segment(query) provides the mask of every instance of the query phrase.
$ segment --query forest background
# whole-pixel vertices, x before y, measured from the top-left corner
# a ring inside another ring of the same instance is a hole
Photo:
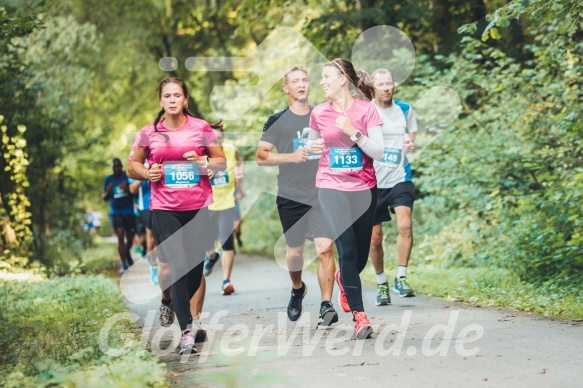
[[[363,32],[376,25],[392,25],[407,34],[415,46],[415,66],[411,75],[398,87],[397,98],[413,103],[434,85],[446,85],[460,95],[462,114],[414,160],[413,169],[418,195],[414,215],[415,242],[410,271],[419,292],[482,305],[495,305],[569,318],[583,318],[583,127],[580,115],[582,96],[583,5],[577,0],[540,1],[536,0],[369,1],[191,1],[1,0],[0,5],[0,124],[2,131],[2,156],[0,160],[0,217],[2,221],[0,269],[9,273],[33,272],[49,279],[111,270],[113,250],[102,257],[105,246],[81,228],[84,215],[90,206],[107,213],[107,204],[100,200],[104,176],[110,174],[112,157],[127,158],[132,134],[153,120],[158,110],[157,84],[168,75],[182,76],[191,88],[190,111],[211,122],[221,119],[212,109],[210,95],[217,85],[253,85],[255,75],[242,71],[204,73],[187,71],[182,65],[187,57],[246,57],[277,28],[290,27],[298,31],[327,58],[350,57],[355,40]],[[257,192],[258,202],[242,204],[251,209],[244,223],[245,251],[270,256],[281,233],[272,195],[261,194],[268,179],[248,184],[249,193]],[[279,83],[239,119],[223,119],[227,132],[245,133],[257,140],[267,117],[287,104]],[[386,225],[386,268],[394,271],[396,226]],[[238,146],[252,174],[256,149],[246,139]],[[176,57],[180,65],[175,72],[163,72],[157,64],[161,57]],[[311,73],[312,89],[317,96],[319,73]],[[102,234],[110,234],[105,220]],[[14,286],[3,282],[4,291]],[[229,101],[235,106],[246,101]]]

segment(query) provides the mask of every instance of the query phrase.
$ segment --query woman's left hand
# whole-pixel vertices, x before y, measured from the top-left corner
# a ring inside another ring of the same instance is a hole
[[[335,125],[336,127],[340,128],[343,132],[345,134],[348,136],[352,136],[356,133],[356,129],[353,125],[350,119],[347,115],[345,111],[344,114],[339,116],[336,120]]]
[[[183,157],[188,160],[193,162],[201,166],[205,165],[206,164],[206,160],[204,156],[200,156],[194,151],[189,151],[184,154]]]

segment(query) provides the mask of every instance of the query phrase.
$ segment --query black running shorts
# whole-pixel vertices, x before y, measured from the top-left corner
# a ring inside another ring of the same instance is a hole
[[[142,224],[146,229],[152,229],[151,216],[151,211],[149,210],[140,210],[139,217]]]
[[[281,197],[277,197],[276,203],[286,242],[289,247],[298,247],[304,244],[306,238],[312,240],[315,238],[326,238],[333,239],[328,223],[319,205],[313,206],[305,204]]]
[[[377,203],[374,221],[374,226],[391,220],[390,212],[395,213],[393,208],[400,206],[405,206],[413,209],[413,205],[415,200],[415,188],[413,182],[402,182],[389,189],[383,189],[379,188],[378,191]]]
[[[136,229],[136,218],[134,214],[112,214],[112,225],[115,230],[121,228],[125,231],[131,233],[135,233]]]

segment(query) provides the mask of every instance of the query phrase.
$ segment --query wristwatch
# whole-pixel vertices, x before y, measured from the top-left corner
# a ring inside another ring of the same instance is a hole
[[[362,134],[358,129],[354,135],[350,137],[351,140],[356,143],[363,135]]]
[[[204,155],[205,161],[205,163],[202,167],[206,168],[210,165],[210,161],[208,157],[209,156]]]

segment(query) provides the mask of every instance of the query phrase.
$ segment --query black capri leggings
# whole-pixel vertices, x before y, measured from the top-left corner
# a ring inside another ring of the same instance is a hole
[[[190,300],[198,289],[201,283],[205,254],[205,247],[207,240],[208,210],[206,207],[198,210],[185,211],[152,210],[152,227],[159,255],[159,261],[170,264],[171,283],[160,285],[164,288],[172,285],[171,292],[172,301],[181,330],[185,331],[192,322],[192,316],[190,310]]]
[[[377,190],[376,186],[371,189],[360,191],[349,192],[332,189],[319,189],[318,195],[320,203],[333,234],[338,252],[341,279],[351,311],[364,311],[361,282],[359,275],[367,264],[377,197]]]

